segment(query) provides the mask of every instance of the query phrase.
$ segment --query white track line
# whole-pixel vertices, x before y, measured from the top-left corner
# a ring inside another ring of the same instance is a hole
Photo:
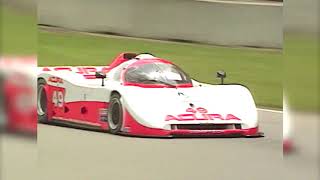
[[[195,1],[201,2],[218,3],[228,4],[232,4],[247,5],[266,6],[273,6],[282,7],[283,5],[283,3],[279,2],[271,2],[263,1],[265,2],[245,1],[238,1],[222,0],[197,0]]]
[[[283,111],[277,110],[265,109],[261,108],[257,108],[257,110],[269,112],[278,113],[283,113]]]

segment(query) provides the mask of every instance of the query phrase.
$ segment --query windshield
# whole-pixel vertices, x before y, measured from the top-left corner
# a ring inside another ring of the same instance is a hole
[[[125,75],[125,81],[130,83],[149,84],[161,84],[165,85],[172,86],[183,84],[190,84],[191,80],[189,76],[179,68],[177,66],[170,64],[158,62],[154,62],[156,63],[151,63],[141,64],[137,66],[129,67],[126,72]]]

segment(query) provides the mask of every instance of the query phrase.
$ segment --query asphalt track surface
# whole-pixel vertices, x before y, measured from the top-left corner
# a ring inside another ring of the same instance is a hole
[[[46,180],[104,180],[108,179],[117,180],[129,179],[138,180],[156,180],[160,179],[177,180],[199,179],[204,180],[265,180],[281,180],[285,179],[296,180],[319,180],[319,131],[318,121],[319,115],[293,114],[294,126],[293,141],[297,150],[282,158],[282,113],[259,110],[259,116],[261,123],[261,128],[266,134],[266,138],[250,139],[237,138],[229,139],[201,138],[169,139],[132,138],[70,128],[40,124],[38,128],[38,140],[18,135],[1,135],[1,180],[33,180],[37,179]]]
[[[55,180],[59,179],[72,180],[104,180],[108,179],[117,180],[122,180],[126,179],[135,180],[198,180],[230,180],[234,179],[241,180],[257,180],[284,179],[283,175],[282,132],[282,113],[266,111],[259,111],[260,127],[266,136],[263,138],[178,138],[170,139],[142,138],[117,136],[106,133],[96,132],[64,127],[40,124],[38,127],[38,164],[39,178],[43,180]]]
[[[291,118],[293,129],[292,138],[294,145],[295,150],[291,153],[284,157],[284,171],[286,175],[286,179],[295,180],[320,180],[320,165],[319,132],[319,124],[320,114],[312,113],[301,113],[291,112]]]

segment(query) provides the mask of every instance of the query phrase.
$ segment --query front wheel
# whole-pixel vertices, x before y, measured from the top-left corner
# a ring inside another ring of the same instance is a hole
[[[108,121],[109,129],[112,134],[116,134],[120,133],[123,122],[123,109],[122,104],[120,100],[121,96],[119,94],[115,93],[113,93],[110,98],[110,104],[108,110]]]
[[[46,92],[44,88],[46,84],[46,81],[42,79],[39,79],[37,85],[37,108],[38,122],[42,123],[46,123],[48,122],[48,118],[47,113],[48,112],[47,107],[47,96]]]

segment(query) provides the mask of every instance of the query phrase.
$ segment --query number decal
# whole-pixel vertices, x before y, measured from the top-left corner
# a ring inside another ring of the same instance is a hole
[[[55,91],[53,92],[52,101],[55,107],[63,107],[64,101],[64,96],[62,91]]]

